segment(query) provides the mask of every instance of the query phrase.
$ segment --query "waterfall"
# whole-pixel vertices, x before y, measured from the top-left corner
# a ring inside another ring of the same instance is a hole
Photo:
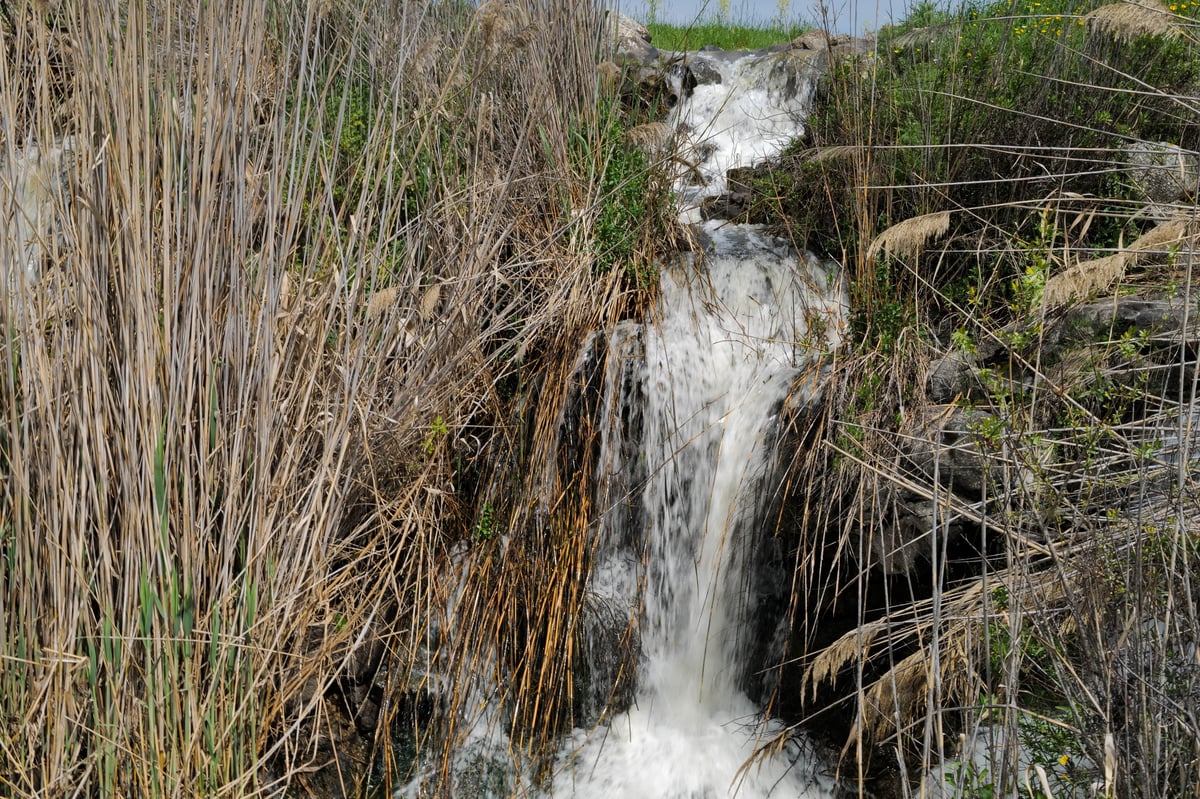
[[[709,82],[687,93],[678,70],[680,103],[670,121],[687,142],[680,159],[689,165],[677,188],[681,218],[705,244],[704,254],[662,266],[658,301],[646,319],[621,322],[604,342],[594,336],[576,362],[579,370],[595,369],[601,352],[605,365],[596,504],[601,510],[578,651],[584,724],[563,740],[548,785],[532,778],[505,733],[495,692],[465,701],[477,714],[456,754],[449,787],[456,796],[552,795],[556,799],[694,799],[831,796],[832,784],[798,736],[768,756],[753,757],[759,744],[781,732],[746,691],[754,673],[767,664],[759,606],[769,592],[762,575],[781,408],[816,391],[821,368],[818,355],[834,348],[844,327],[845,300],[831,267],[756,226],[699,220],[698,204],[724,191],[726,170],[771,157],[800,132],[817,70],[794,52],[744,54],[714,52],[688,56],[706,61]],[[625,628],[636,630],[637,675],[622,674]],[[417,798],[441,777],[423,770],[396,795]]]
[[[827,796],[833,789],[798,745],[743,768],[763,738],[776,732],[745,693],[749,653],[758,649],[753,617],[760,590],[756,583],[779,412],[803,369],[813,368],[813,353],[836,345],[844,313],[838,290],[818,260],[755,227],[711,221],[700,230],[709,243],[703,260],[688,259],[663,269],[659,301],[649,320],[617,328],[609,347],[609,427],[603,440],[602,471],[613,481],[601,495],[604,505],[620,509],[630,491],[641,511],[634,516],[622,510],[604,516],[590,589],[600,606],[639,616],[640,666],[632,704],[595,730],[576,730],[553,787],[555,797],[600,798]],[[695,203],[724,188],[724,171],[773,154],[797,133],[812,85],[779,66],[786,55],[715,59],[723,80],[701,87],[672,114],[675,125],[693,140],[706,179],[701,186],[680,186],[683,221],[695,219]],[[792,78],[789,91],[772,83],[772,74]]]

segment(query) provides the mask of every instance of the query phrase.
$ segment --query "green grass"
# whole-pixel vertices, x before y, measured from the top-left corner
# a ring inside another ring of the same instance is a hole
[[[808,28],[801,24],[781,25],[777,22],[760,24],[751,23],[732,23],[713,18],[703,21],[699,20],[689,25],[676,25],[654,22],[648,24],[653,43],[657,49],[671,51],[695,50],[705,46],[713,45],[726,50],[749,50],[763,48],[790,41],[805,32]]]

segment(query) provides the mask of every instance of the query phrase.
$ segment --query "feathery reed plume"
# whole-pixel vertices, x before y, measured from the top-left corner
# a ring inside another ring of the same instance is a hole
[[[1145,35],[1173,37],[1180,33],[1173,11],[1159,0],[1138,0],[1127,2],[1108,3],[1088,13],[1084,18],[1093,29],[1122,41],[1128,42],[1137,37]]]

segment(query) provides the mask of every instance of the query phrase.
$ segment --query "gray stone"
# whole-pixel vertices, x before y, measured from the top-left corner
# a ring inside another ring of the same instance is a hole
[[[1137,191],[1151,204],[1164,204],[1194,198],[1200,178],[1200,160],[1195,152],[1168,143],[1138,142],[1126,148],[1128,169],[1127,177]]]
[[[896,498],[892,504],[890,519],[872,529],[871,548],[875,566],[888,576],[910,574],[923,563],[930,559],[935,534],[939,536],[954,538],[962,535],[964,528],[962,517],[949,509],[946,503],[936,504],[932,501],[913,496]]]
[[[701,205],[701,215],[703,219],[718,219],[737,220],[746,213],[750,206],[752,198],[749,192],[730,192],[713,197],[706,198]]]
[[[709,58],[697,53],[686,54],[673,65],[672,69],[678,72],[682,80],[688,83],[693,87],[701,85],[720,85],[723,81],[723,76],[718,66]]]
[[[619,64],[635,64],[647,66],[656,64],[659,58],[659,51],[651,43],[651,35],[645,26],[623,14],[610,11],[608,31],[615,50],[614,60]]]
[[[1118,339],[1128,331],[1145,331],[1155,339],[1172,339],[1182,336],[1193,337],[1200,319],[1200,309],[1182,297],[1160,298],[1144,298],[1136,294],[1088,303],[1071,308],[1058,323],[1047,331],[1043,342],[1050,345],[1087,343],[1092,341],[1105,342]]]
[[[977,366],[973,358],[960,350],[954,350],[936,359],[931,363],[927,379],[927,395],[930,401],[941,404],[952,402],[963,397],[978,400],[986,398],[987,393],[980,380]]]
[[[906,431],[908,437],[902,444],[906,459],[927,477],[944,487],[975,497],[982,497],[987,476],[987,455],[980,449],[979,440],[986,427],[996,423],[994,415],[984,410],[960,408],[954,405],[943,404],[928,406],[919,410],[918,415]]]
[[[819,50],[826,50],[836,47],[848,45],[855,41],[855,37],[845,33],[835,34],[830,34],[823,30],[815,29],[807,32],[792,40],[790,47],[796,49]]]

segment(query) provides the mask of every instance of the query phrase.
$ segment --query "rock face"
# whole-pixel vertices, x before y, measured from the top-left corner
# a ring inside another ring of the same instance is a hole
[[[983,410],[962,408],[956,405],[930,405],[920,410],[906,445],[905,457],[930,480],[973,498],[983,496],[989,460],[981,448],[980,440],[986,438],[988,426],[997,421],[992,414]]]

